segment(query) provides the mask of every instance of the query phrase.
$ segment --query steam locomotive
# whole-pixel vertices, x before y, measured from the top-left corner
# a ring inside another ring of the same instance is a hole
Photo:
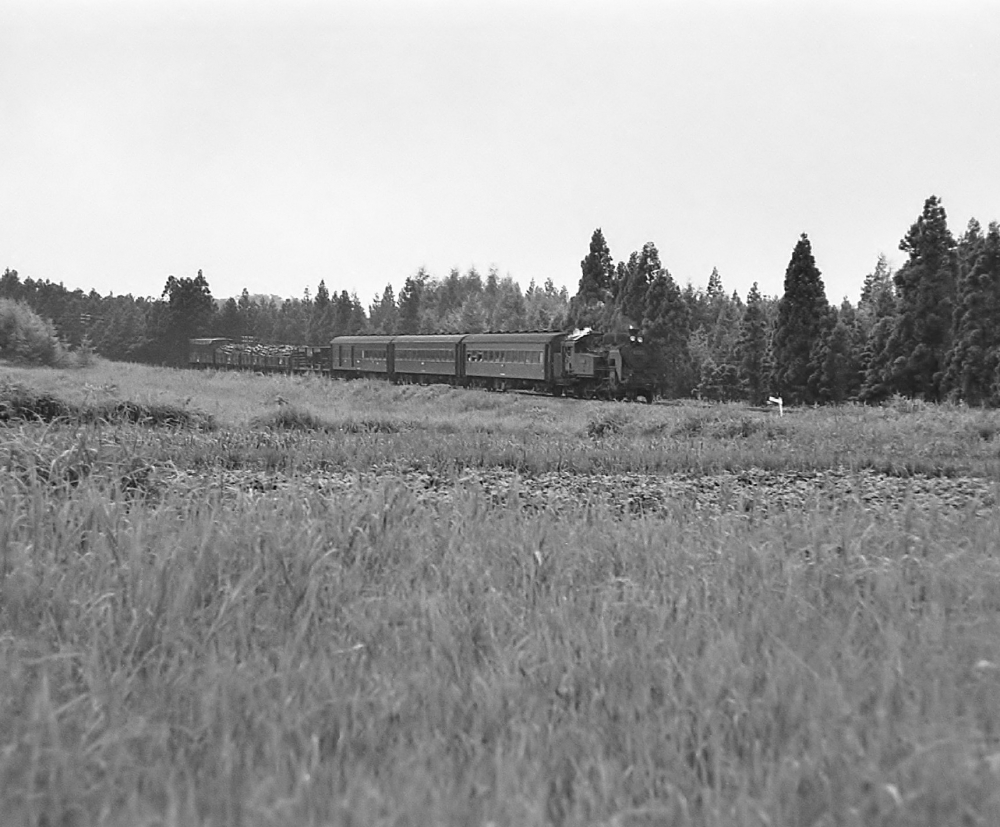
[[[260,344],[247,339],[203,338],[190,340],[189,365],[193,367],[292,373],[314,373],[340,378],[379,378],[398,383],[440,383],[493,390],[516,389],[579,397],[652,401],[656,392],[657,374],[654,356],[637,332],[601,334],[588,329],[565,332],[536,332],[416,335],[361,335],[333,337],[328,347],[304,347]]]

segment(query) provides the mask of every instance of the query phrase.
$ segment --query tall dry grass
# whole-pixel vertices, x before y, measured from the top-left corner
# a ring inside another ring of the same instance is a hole
[[[10,423],[0,429],[0,799],[4,824],[129,825],[442,824],[677,825],[1000,824],[1000,517],[950,510],[867,510],[850,502],[770,515],[697,514],[679,507],[643,518],[583,504],[559,515],[525,512],[461,486],[449,500],[424,501],[391,480],[331,497],[307,483],[302,470],[418,461],[445,470],[466,462],[488,467],[627,469],[635,465],[709,471],[725,463],[890,462],[905,445],[928,444],[922,458],[987,474],[997,456],[988,414],[955,409],[810,411],[777,418],[735,408],[592,405],[435,389],[196,375],[188,407],[208,413],[234,387],[244,407],[216,431],[106,422]],[[157,373],[158,391],[134,388],[124,370],[115,395],[179,405],[187,374]],[[219,481],[230,468],[287,471],[288,488],[230,490]],[[242,424],[293,406],[327,423],[250,428]]]

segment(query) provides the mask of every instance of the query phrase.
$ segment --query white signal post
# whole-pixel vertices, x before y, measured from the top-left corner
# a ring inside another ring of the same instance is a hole
[[[779,417],[783,415],[783,401],[781,397],[769,397],[768,402],[777,406],[779,413]]]

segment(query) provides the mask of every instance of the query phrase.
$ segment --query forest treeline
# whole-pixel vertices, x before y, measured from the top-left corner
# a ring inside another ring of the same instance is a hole
[[[725,291],[720,273],[714,269],[704,289],[676,284],[651,241],[616,264],[601,229],[593,232],[575,296],[547,281],[523,291],[517,282],[492,270],[484,278],[474,268],[438,279],[422,269],[406,279],[398,297],[389,283],[366,309],[354,293],[330,291],[324,281],[300,298],[242,295],[217,302],[202,271],[194,277],[169,277],[159,297],[105,296],[26,278],[8,269],[0,280],[0,298],[23,303],[52,324],[65,345],[114,359],[185,365],[188,339],[197,336],[253,337],[262,342],[317,345],[343,334],[465,332],[559,329],[588,326],[611,331],[636,326],[659,355],[661,391],[665,396],[760,402],[775,394],[792,403],[878,402],[896,394],[933,401],[949,399],[975,405],[1000,405],[1000,231],[993,221],[985,231],[974,218],[957,240],[950,232],[942,203],[932,195],[899,244],[907,259],[895,272],[881,255],[863,283],[858,301],[830,305],[808,236],[803,233],[792,250],[781,297],[765,297],[755,283],[745,298]]]
[[[338,334],[377,333],[483,332],[489,330],[562,329],[570,299],[565,288],[557,289],[550,279],[541,287],[532,283],[524,292],[515,280],[491,270],[484,279],[474,268],[463,274],[454,269],[443,281],[432,277],[423,268],[407,279],[398,297],[389,283],[366,309],[355,294],[330,291],[321,280],[313,296],[308,288],[302,298],[279,299],[274,296],[251,296],[245,288],[240,296],[217,301],[202,270],[194,277],[169,277],[159,297],[101,296],[96,291],[68,290],[61,284],[20,277],[17,271],[8,269],[0,279],[0,298],[24,303],[42,318],[52,321],[62,341],[74,349],[85,348],[109,359],[181,366],[187,363],[187,340],[197,336],[250,337],[260,342],[299,345],[322,345]]]

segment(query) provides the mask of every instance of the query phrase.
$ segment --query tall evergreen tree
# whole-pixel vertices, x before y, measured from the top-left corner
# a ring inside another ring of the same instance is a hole
[[[351,335],[363,333],[369,330],[369,321],[364,308],[356,292],[350,294],[351,309],[348,328]]]
[[[847,319],[840,318],[824,338],[819,357],[818,396],[821,401],[839,404],[854,396],[860,385],[860,376],[851,327]]]
[[[398,312],[392,285],[389,282],[381,296],[376,295],[372,304],[369,309],[370,327],[373,333],[386,334],[392,334],[397,332]]]
[[[536,286],[534,291],[529,290],[525,295],[525,307],[527,328],[535,330],[562,330],[566,323],[568,305],[565,296],[565,288],[561,291],[557,289],[550,277],[542,288]]]
[[[331,300],[332,322],[332,335],[349,335],[357,331],[352,331],[353,302],[347,290],[342,290],[339,294],[335,294]]]
[[[400,294],[398,306],[398,332],[402,334],[416,334],[421,332],[421,318],[422,302],[424,289],[429,277],[424,268],[420,268],[415,276],[408,277]]]
[[[618,305],[622,314],[632,323],[639,327],[647,317],[647,313],[651,316],[659,311],[649,310],[646,305],[646,297],[651,285],[659,273],[663,270],[656,245],[652,242],[647,242],[638,254],[633,253],[629,260],[618,300]]]
[[[604,302],[609,298],[611,284],[614,274],[614,264],[606,241],[601,228],[597,228],[592,235],[588,254],[581,262],[581,276],[578,294],[587,302]]]
[[[501,331],[515,331],[523,329],[526,325],[526,308],[524,298],[518,283],[509,276],[505,276],[499,283],[497,299],[494,308],[494,313],[489,323],[492,330]]]
[[[739,330],[739,326],[743,313],[743,308],[729,297],[723,295],[718,302],[718,313],[710,330],[709,335],[713,356],[720,365],[734,362],[734,356]]]
[[[262,342],[274,343],[283,341],[279,335],[280,329],[279,318],[280,310],[273,296],[248,299],[251,313],[253,335]]]
[[[594,327],[600,324],[606,304],[610,301],[615,269],[608,246],[600,227],[592,233],[588,255],[581,261],[581,276],[577,294],[570,302],[570,322],[575,327]]]
[[[633,250],[627,261],[619,261],[616,265],[615,273],[611,287],[612,301],[606,304],[605,311],[600,325],[608,330],[618,329],[634,322],[622,322],[621,317],[625,315],[623,304],[626,287],[633,273],[638,266],[638,253]]]
[[[944,386],[957,398],[973,405],[999,402],[994,398],[997,366],[1000,361],[1000,231],[996,222],[991,223],[985,238],[978,223],[973,220],[959,245],[963,268],[958,287],[952,346],[949,353]]]
[[[305,294],[303,299],[285,299],[282,303],[277,315],[274,336],[277,342],[296,345],[303,345],[308,344],[308,328],[311,310],[311,302]]]
[[[483,302],[482,291],[475,293],[470,293],[463,303],[460,310],[458,330],[465,333],[481,333],[487,331],[487,317]]]
[[[260,337],[260,333],[257,328],[258,307],[251,297],[246,287],[244,287],[237,302],[240,319],[240,335]]]
[[[17,270],[13,270],[6,268],[2,277],[0,277],[0,298],[5,298],[13,300],[20,300],[22,297],[22,285]]]
[[[892,269],[885,255],[880,252],[874,270],[865,277],[859,303],[859,310],[870,308],[874,313],[885,308],[886,302],[892,303],[894,299],[893,276]]]
[[[902,395],[936,400],[940,398],[947,354],[950,346],[956,277],[955,242],[947,226],[945,210],[936,197],[931,195],[926,201],[922,213],[900,243],[900,249],[909,254],[909,259],[894,276],[898,299],[895,322],[881,359],[887,367],[888,389]]]
[[[235,298],[229,297],[224,304],[218,318],[217,328],[219,335],[234,339],[238,339],[243,335],[242,326],[242,320],[240,314],[239,307]]]
[[[325,284],[325,280],[321,280],[317,287],[315,296],[307,309],[309,313],[308,324],[308,334],[306,340],[307,344],[314,345],[327,344],[335,333],[336,327],[334,322],[332,302],[329,291]]]
[[[889,372],[887,345],[895,323],[896,311],[896,298],[892,270],[884,254],[880,254],[874,271],[866,276],[856,316],[857,335],[861,342],[861,352],[859,360],[859,370],[862,380],[859,397],[863,402],[881,402],[890,395]]]
[[[201,270],[195,278],[178,278],[172,275],[167,280],[161,297],[167,299],[168,315],[164,357],[169,363],[177,365],[186,365],[188,356],[188,339],[204,335],[208,331],[215,309],[215,304],[211,294],[210,287]]]
[[[462,279],[458,268],[452,268],[447,278],[440,284],[437,306],[437,316],[441,319],[460,310],[463,300]]]
[[[768,324],[758,286],[756,281],[748,293],[744,312],[739,327],[739,333],[736,348],[736,356],[739,379],[744,392],[751,403],[756,405],[763,404],[767,395],[767,377],[765,372],[767,359],[768,337]]]
[[[710,304],[725,297],[722,281],[719,273],[717,267],[714,267],[709,277],[706,292],[706,297]]]
[[[690,393],[696,380],[692,375],[688,343],[690,328],[689,312],[676,283],[665,269],[659,268],[651,281],[642,302],[646,316],[643,326],[643,334],[650,346],[657,351],[661,368],[661,394],[668,396],[685,396]]]
[[[487,319],[488,330],[496,316],[496,310],[500,297],[500,277],[498,272],[495,267],[491,267],[488,272],[483,291],[483,309]]]
[[[829,318],[830,310],[820,272],[816,266],[809,240],[806,234],[802,234],[793,251],[784,279],[784,293],[780,302],[773,344],[773,357],[775,361],[774,382],[780,393],[789,401],[812,403],[817,401],[814,376],[819,366],[815,363],[817,345],[820,341]]]
[[[325,284],[325,280],[321,279],[317,288],[315,297],[313,301],[316,308],[320,310],[324,310],[330,305],[330,296],[329,291]]]
[[[149,345],[148,335],[152,328],[147,322],[146,307],[129,296],[109,297],[105,299],[101,323],[94,342],[97,350],[101,355],[109,359],[119,361],[131,361],[139,358],[142,353]]]
[[[698,382],[694,390],[695,396],[699,395],[703,378],[711,376],[717,366],[713,356],[708,334],[704,326],[700,326],[690,332],[687,342],[687,347],[691,376],[697,378]],[[685,306],[688,310],[688,317],[692,316],[689,303],[685,301]]]

